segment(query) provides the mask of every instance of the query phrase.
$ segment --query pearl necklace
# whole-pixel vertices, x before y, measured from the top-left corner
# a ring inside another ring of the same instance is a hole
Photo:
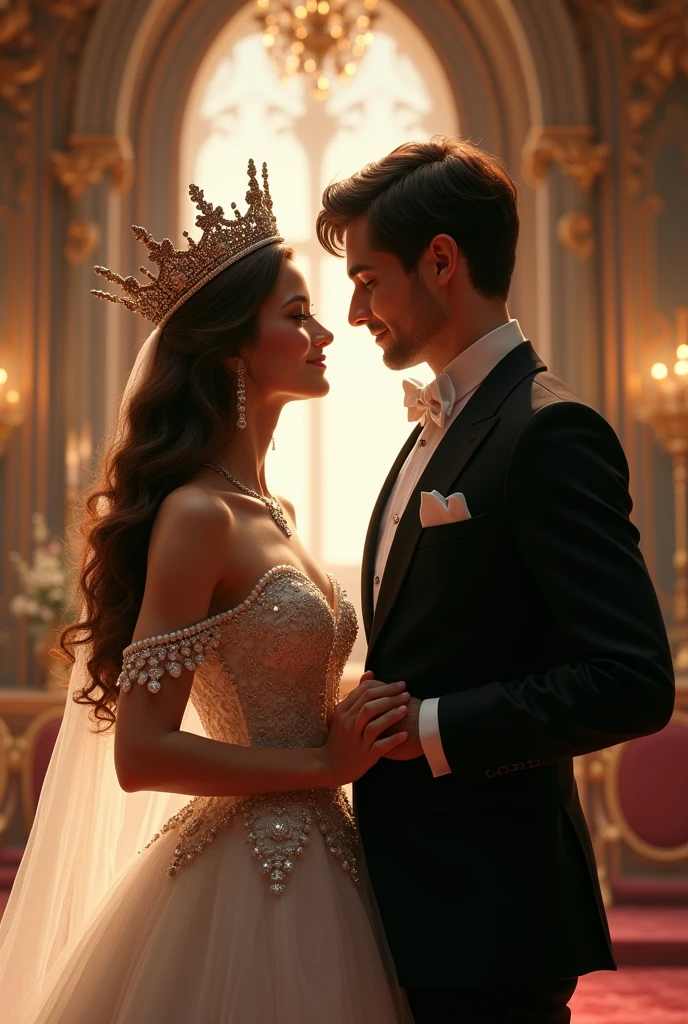
[[[248,495],[258,499],[266,506],[271,516],[277,525],[285,534],[288,538],[292,536],[292,531],[289,526],[283,507],[277,498],[273,497],[267,497],[258,493],[242,483],[221,466],[210,463],[205,463],[204,466],[211,469],[225,478],[240,490]]]

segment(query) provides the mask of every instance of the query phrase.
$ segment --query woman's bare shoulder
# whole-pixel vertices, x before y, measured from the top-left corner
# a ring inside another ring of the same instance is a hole
[[[218,497],[197,484],[191,483],[179,487],[168,494],[162,502],[155,521],[152,541],[164,547],[171,543],[182,542],[187,550],[212,549],[217,553],[217,542],[227,543],[231,535],[234,516],[229,506]]]

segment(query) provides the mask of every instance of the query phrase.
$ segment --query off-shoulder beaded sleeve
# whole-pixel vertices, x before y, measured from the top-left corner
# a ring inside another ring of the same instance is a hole
[[[126,648],[123,654],[123,667],[117,683],[123,693],[128,691],[134,681],[146,686],[150,692],[157,693],[161,687],[160,681],[166,670],[174,679],[180,676],[183,668],[193,672],[204,662],[209,651],[219,646],[222,619],[226,616],[221,615],[204,620],[196,625],[171,633],[138,641]]]
[[[117,684],[122,692],[127,692],[134,681],[146,686],[150,692],[157,693],[161,688],[160,680],[166,671],[174,678],[180,677],[183,667],[194,673],[212,649],[219,647],[222,627],[228,621],[245,613],[257,599],[265,587],[276,574],[294,568],[286,565],[272,567],[258,582],[249,596],[238,606],[201,621],[193,626],[170,633],[137,641],[126,648],[123,654],[123,665]]]

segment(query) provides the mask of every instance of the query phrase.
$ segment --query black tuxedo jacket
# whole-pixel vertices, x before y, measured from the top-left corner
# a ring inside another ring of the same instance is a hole
[[[658,601],[638,547],[639,533],[629,518],[628,468],[619,440],[605,420],[548,372],[527,341],[499,362],[451,425],[422,476],[399,523],[373,616],[373,574],[380,518],[396,478],[421,429],[414,431],[389,474],[372,516],[363,563],[363,610],[369,645],[367,665],[383,681],[405,680],[413,697],[439,697],[439,728],[451,774],[434,779],[424,756],[404,763],[383,759],[355,785],[355,806],[371,878],[402,986],[492,986],[537,983],[615,967],[590,839],[574,780],[572,757],[661,729],[672,714],[674,695],[672,662]],[[435,489],[446,495],[464,492],[472,519],[421,529],[419,493]]]

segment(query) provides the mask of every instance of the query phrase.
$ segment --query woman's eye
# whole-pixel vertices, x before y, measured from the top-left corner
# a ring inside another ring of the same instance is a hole
[[[374,283],[372,279],[362,282],[365,288],[368,288]]]
[[[297,319],[303,321],[313,318],[315,314],[311,313],[307,314],[300,313],[290,317],[293,319]]]

